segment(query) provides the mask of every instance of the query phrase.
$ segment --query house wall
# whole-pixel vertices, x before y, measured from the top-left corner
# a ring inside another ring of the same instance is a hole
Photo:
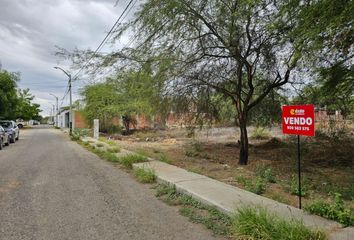
[[[74,115],[73,113],[74,118],[73,120],[74,128],[87,128],[89,127],[88,124],[86,124],[84,116],[82,112],[78,111],[74,111]]]

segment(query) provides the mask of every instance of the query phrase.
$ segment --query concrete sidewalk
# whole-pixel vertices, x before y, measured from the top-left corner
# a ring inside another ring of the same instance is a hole
[[[325,219],[315,215],[310,215],[299,209],[247,191],[224,183],[199,174],[193,173],[169,164],[158,161],[150,161],[150,162],[134,164],[133,167],[138,168],[154,169],[158,182],[170,184],[175,186],[178,192],[187,194],[200,201],[205,204],[214,206],[225,213],[232,215],[238,208],[246,206],[258,206],[266,208],[270,212],[274,213],[279,216],[285,219],[294,219],[303,221],[305,225],[313,229],[321,229],[325,231],[329,234],[331,240],[352,240],[354,236],[354,229],[351,227],[343,229],[339,223]]]
[[[294,219],[302,221],[307,226],[313,229],[321,229],[328,233],[330,240],[350,240],[354,239],[354,228],[350,227],[343,229],[339,223],[325,219],[315,215],[310,215],[299,209],[250,192],[244,190],[224,183],[196,173],[190,172],[178,167],[159,161],[150,158],[149,162],[133,164],[133,168],[142,168],[154,170],[158,182],[169,184],[175,186],[177,191],[191,196],[205,204],[214,206],[224,213],[231,215],[235,213],[237,209],[246,206],[258,206],[266,208],[268,211],[288,220]],[[120,156],[133,153],[127,150],[123,150],[116,156]],[[89,138],[84,139],[96,142],[100,141]],[[105,147],[109,147],[107,143],[103,143]]]

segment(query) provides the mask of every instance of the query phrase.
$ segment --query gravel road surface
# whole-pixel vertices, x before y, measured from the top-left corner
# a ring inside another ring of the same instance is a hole
[[[39,127],[21,131],[20,141],[5,148],[0,153],[0,240],[20,240],[24,239],[43,240],[61,239],[86,240],[95,239],[102,240],[111,239],[119,240],[140,239],[145,240],[184,239],[199,240],[218,239],[202,226],[188,222],[187,218],[180,216],[176,208],[168,206],[154,197],[154,192],[149,185],[143,185],[138,183],[127,173],[100,159],[77,144],[71,141],[61,131],[49,128]]]

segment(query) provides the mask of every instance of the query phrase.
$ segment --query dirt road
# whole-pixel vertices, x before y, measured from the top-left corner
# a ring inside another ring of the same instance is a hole
[[[27,239],[40,240],[69,239],[82,240],[97,239],[101,240],[110,239],[152,239],[156,240],[171,239],[189,239],[196,240],[217,239],[201,225],[194,224],[178,214],[177,209],[166,205],[154,197],[154,191],[148,186],[137,183],[130,175],[114,167],[71,141],[58,130],[43,127],[21,131],[21,140],[0,152],[0,240],[14,240]]]

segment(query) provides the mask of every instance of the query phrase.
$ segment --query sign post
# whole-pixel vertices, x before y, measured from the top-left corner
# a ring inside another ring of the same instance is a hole
[[[283,134],[297,135],[298,167],[298,186],[299,206],[300,210],[302,208],[301,199],[301,177],[300,140],[300,135],[307,136],[315,136],[314,117],[314,105],[293,105],[289,106],[282,106],[282,130]]]

